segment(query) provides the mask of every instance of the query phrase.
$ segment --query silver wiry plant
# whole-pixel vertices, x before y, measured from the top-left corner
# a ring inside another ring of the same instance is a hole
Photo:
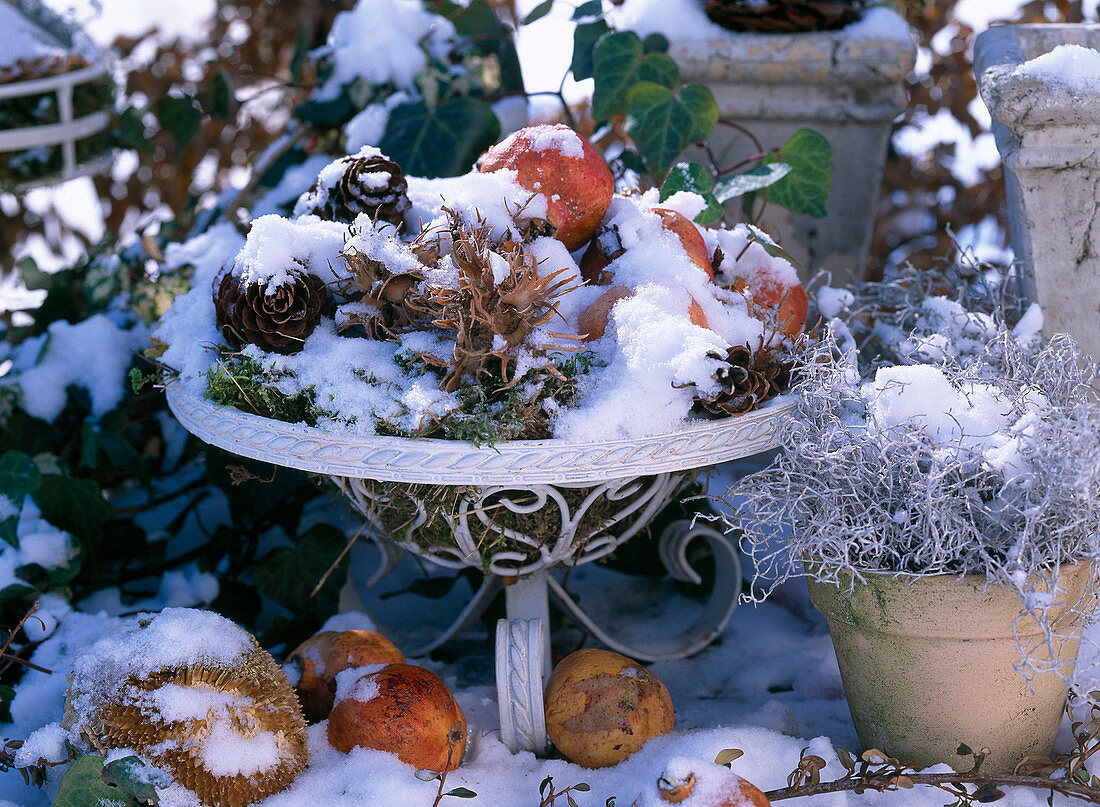
[[[912,422],[884,429],[868,428],[868,404],[859,391],[863,382],[853,362],[838,360],[838,346],[830,336],[807,351],[795,392],[800,397],[797,412],[786,427],[783,451],[768,468],[745,477],[726,494],[727,502],[737,502],[744,517],[731,526],[742,530],[742,548],[752,557],[756,570],[751,599],[761,601],[788,579],[804,575],[802,560],[812,561],[815,579],[850,587],[873,571],[908,576],[983,574],[990,584],[1006,586],[1021,598],[1021,614],[1036,617],[1046,634],[1039,646],[1021,647],[1021,671],[1033,675],[1055,667],[1053,628],[1045,617],[1046,591],[1059,566],[1098,557],[1100,550],[1100,434],[1092,402],[1095,365],[1081,357],[1072,338],[1058,335],[1040,348],[1023,345],[1004,329],[969,363],[947,363],[940,367],[957,390],[976,382],[993,385],[1014,405],[1013,419],[1024,414],[1037,389],[1045,398],[1016,468],[1010,475],[991,467],[981,454],[954,442],[939,442]]]

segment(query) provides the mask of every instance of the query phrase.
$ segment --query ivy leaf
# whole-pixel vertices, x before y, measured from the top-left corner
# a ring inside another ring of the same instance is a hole
[[[655,32],[646,36],[643,41],[644,49],[646,53],[667,53],[669,46],[669,40],[662,34]]]
[[[17,527],[24,500],[28,494],[37,490],[41,483],[41,474],[31,457],[24,453],[16,451],[7,451],[0,458],[0,495],[10,500],[13,513],[0,522],[0,537],[12,546],[18,548]]]
[[[686,85],[674,93],[671,89],[654,82],[644,81],[634,86],[628,94],[626,108],[626,128],[650,170],[656,175],[663,175],[689,145],[710,135],[718,120],[718,108],[710,89],[700,84]]]
[[[298,120],[316,125],[321,128],[337,128],[356,111],[346,87],[340,91],[336,98],[325,101],[307,101],[294,108],[294,115]]]
[[[573,74],[574,79],[579,81],[593,76],[593,51],[598,40],[611,30],[602,19],[595,21],[576,25],[574,29],[574,45],[570,69]]]
[[[478,98],[465,97],[452,100],[434,109],[430,109],[422,102],[404,104],[392,110],[380,148],[402,167],[405,174],[432,178],[459,175],[467,172],[478,156],[498,139],[501,129],[499,121],[488,104]]]
[[[42,476],[40,488],[35,495],[35,501],[46,521],[82,540],[97,541],[102,538],[104,523],[113,516],[113,508],[103,497],[99,486],[94,480],[80,479],[58,474],[51,474]]]
[[[198,132],[202,122],[203,114],[196,101],[191,95],[183,96],[164,96],[156,102],[155,113],[161,128],[176,140],[177,157]]]
[[[672,167],[660,188],[660,200],[664,201],[678,192],[686,191],[698,194],[706,201],[706,208],[694,217],[694,222],[702,226],[708,226],[720,220],[723,214],[723,210],[719,201],[711,191],[714,184],[713,176],[705,167],[697,163],[679,162]]]
[[[225,70],[219,70],[212,79],[210,84],[202,94],[200,99],[204,110],[213,117],[222,120],[228,119],[233,98],[232,91],[228,76]]]
[[[813,130],[804,128],[797,131],[778,151],[768,154],[762,162],[762,166],[782,162],[792,167],[790,173],[769,189],[768,200],[797,213],[821,219],[827,215],[826,203],[831,183],[831,161],[833,149],[824,136]]]
[[[315,617],[319,620],[335,611],[338,605],[339,591],[343,584],[343,576],[340,569],[335,570],[315,597],[310,596],[312,590],[347,545],[343,532],[329,525],[322,524],[314,527],[299,537],[294,547],[280,547],[267,554],[256,563],[254,574],[257,587],[262,593],[300,617]]]
[[[543,0],[530,11],[521,21],[521,25],[528,25],[542,18],[548,14],[552,8],[554,0]]]
[[[749,240],[758,244],[771,256],[785,260],[797,268],[802,268],[802,264],[798,261],[784,249],[772,240],[768,235],[758,228],[750,224],[747,227],[749,234]]]
[[[789,174],[792,169],[788,163],[776,162],[760,166],[750,171],[720,178],[715,184],[714,194],[719,201],[724,202],[764,188],[773,185]]]
[[[576,7],[571,18],[572,21],[578,21],[587,17],[602,15],[602,0],[587,0]]]
[[[641,39],[633,32],[625,31],[603,35],[596,44],[593,53],[593,76],[595,80],[592,107],[592,113],[595,120],[605,120],[625,111],[627,95],[634,86],[643,81],[650,81],[671,89],[679,80],[679,68],[670,57],[662,53],[646,53]]]
[[[113,807],[135,807],[138,803],[124,790],[109,784],[102,779],[103,761],[98,755],[86,755],[75,760],[62,779],[57,797],[52,803],[52,807],[100,807],[105,804],[109,804]]]
[[[109,763],[103,766],[101,777],[104,782],[118,788],[128,794],[139,804],[155,807],[160,804],[155,787],[165,787],[171,784],[171,779],[161,772],[151,769],[136,756],[128,756]]]
[[[312,34],[312,29],[309,24],[305,24],[300,27],[297,38],[293,55],[289,65],[289,68],[293,84],[297,86],[301,84],[302,72],[308,54],[310,41]]]
[[[118,138],[123,145],[148,155],[152,155],[155,151],[146,138],[143,120],[144,112],[130,105],[122,112],[119,119]]]

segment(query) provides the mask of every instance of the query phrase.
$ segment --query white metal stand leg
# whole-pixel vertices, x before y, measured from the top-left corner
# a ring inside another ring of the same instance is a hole
[[[550,650],[548,572],[540,571],[528,576],[519,578],[504,587],[506,602],[506,613],[509,621],[520,620],[540,620],[543,627],[543,643],[540,654],[543,664],[540,675],[544,686],[552,670]]]

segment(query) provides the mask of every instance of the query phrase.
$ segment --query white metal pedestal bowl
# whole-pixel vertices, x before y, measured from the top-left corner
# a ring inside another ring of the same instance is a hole
[[[693,655],[719,636],[733,613],[742,583],[737,551],[719,531],[687,520],[673,521],[659,537],[660,558],[673,578],[698,583],[700,578],[687,562],[687,546],[698,537],[708,542],[715,559],[715,585],[698,619],[683,635],[666,637],[643,644],[624,644],[594,622],[550,573],[553,568],[575,566],[605,557],[638,532],[694,478],[699,468],[764,452],[777,446],[780,420],[793,409],[794,399],[783,396],[748,414],[694,424],[679,431],[639,438],[575,444],[558,440],[515,441],[484,448],[449,440],[385,437],[352,438],[317,427],[275,421],[213,404],[171,386],[167,392],[170,407],[184,427],[207,443],[253,459],[330,476],[371,526],[384,560],[364,587],[372,586],[394,568],[408,551],[448,568],[474,567],[486,570],[485,582],[449,627],[433,641],[407,652],[410,657],[426,654],[463,631],[482,615],[503,587],[508,619],[498,622],[496,654],[498,697],[503,741],[514,750],[545,751],[542,693],[550,669],[549,608],[551,600],[606,646],[645,662]],[[378,494],[367,480],[471,487],[453,512],[445,515],[454,538],[454,545],[425,548],[410,539],[430,503],[418,502],[418,516],[398,535],[383,535],[372,514]],[[558,527],[552,536],[532,535],[493,525],[491,507],[522,515],[555,507]],[[483,557],[471,529],[494,529],[514,547]],[[580,537],[577,527],[596,502],[623,504]],[[588,491],[571,507],[566,491]]]

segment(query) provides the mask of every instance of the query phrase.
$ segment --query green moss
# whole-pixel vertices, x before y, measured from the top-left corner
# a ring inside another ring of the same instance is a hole
[[[508,440],[546,439],[552,435],[545,405],[548,401],[566,408],[575,406],[578,379],[594,368],[602,365],[590,350],[575,354],[550,354],[558,375],[543,367],[530,370],[515,384],[507,386],[498,373],[487,373],[479,380],[464,379],[455,393],[461,403],[457,409],[432,420],[414,432],[402,429],[391,422],[380,420],[375,423],[380,434],[461,440],[480,446]],[[439,370],[421,364],[410,351],[395,354],[394,361],[409,375],[438,374]]]
[[[374,515],[392,541],[410,543],[427,550],[457,546],[448,519],[459,513],[462,500],[476,502],[475,508],[487,517],[487,524],[475,515],[467,517],[471,537],[485,565],[495,554],[505,551],[520,553],[532,561],[540,555],[539,548],[515,539],[509,534],[519,533],[534,539],[542,546],[554,543],[562,534],[562,512],[552,499],[534,513],[516,513],[504,506],[501,501],[507,497],[519,505],[535,503],[534,494],[524,490],[506,490],[493,493],[478,501],[479,489],[474,486],[451,486],[369,481],[367,483]],[[577,526],[576,543],[582,545],[607,530],[612,517],[649,489],[647,478],[636,492],[622,499],[610,500],[604,494],[592,502]],[[560,492],[571,512],[576,512],[593,488],[560,488]]]
[[[218,404],[234,407],[246,412],[285,422],[303,422],[314,427],[321,418],[328,417],[333,414],[317,406],[313,386],[289,396],[271,385],[281,378],[274,369],[266,370],[257,360],[238,354],[220,358],[207,371],[206,398]]]

